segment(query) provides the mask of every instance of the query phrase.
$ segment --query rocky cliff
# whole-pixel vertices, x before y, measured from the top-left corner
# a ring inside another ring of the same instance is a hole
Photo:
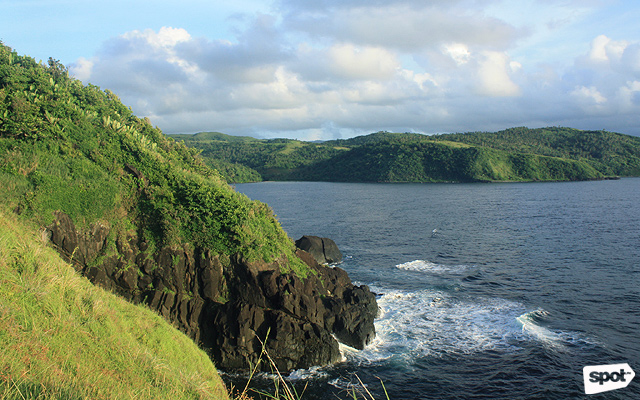
[[[144,303],[167,319],[206,349],[218,367],[224,369],[247,369],[258,361],[262,347],[261,341],[266,342],[266,349],[280,371],[330,364],[340,359],[337,340],[361,350],[375,335],[373,321],[378,311],[375,297],[366,286],[354,286],[344,270],[319,264],[310,253],[298,249],[297,254],[314,272],[304,279],[293,274],[281,273],[280,262],[266,263],[247,262],[240,254],[231,257],[215,255],[206,249],[187,246],[153,249],[135,236],[111,239],[109,227],[98,224],[83,232],[77,230],[73,222],[66,214],[58,213],[54,222],[48,229],[51,241],[61,254],[92,282],[111,290],[135,303]]]

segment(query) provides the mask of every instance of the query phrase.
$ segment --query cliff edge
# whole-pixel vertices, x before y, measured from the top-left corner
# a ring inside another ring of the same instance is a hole
[[[50,240],[59,252],[93,283],[108,289],[133,302],[146,304],[194,340],[208,352],[219,369],[246,370],[258,362],[264,341],[267,351],[280,371],[330,364],[340,360],[338,341],[360,350],[375,337],[374,319],[379,311],[375,298],[367,286],[354,286],[344,270],[319,264],[311,254],[299,249],[295,253],[312,271],[305,279],[292,273],[281,273],[279,262],[250,262],[238,254],[230,257],[214,255],[206,249],[195,247],[165,247],[150,253],[144,243],[133,237],[116,239],[116,252],[108,256],[106,246],[110,231],[104,226],[97,223],[84,232],[77,229],[69,216],[58,212],[55,221],[48,228]]]

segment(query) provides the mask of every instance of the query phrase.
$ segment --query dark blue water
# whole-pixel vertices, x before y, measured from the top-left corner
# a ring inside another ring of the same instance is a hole
[[[308,385],[304,399],[345,398],[360,378],[376,399],[385,398],[378,376],[392,399],[640,399],[640,383],[637,377],[627,388],[591,396],[584,395],[582,368],[588,365],[628,363],[637,373],[640,369],[640,178],[614,181],[555,183],[467,184],[374,184],[275,182],[236,185],[237,190],[270,205],[293,240],[307,234],[333,238],[346,256],[341,265],[355,282],[367,284],[378,294],[382,314],[376,322],[377,339],[363,351],[344,348],[345,362],[326,368],[295,372],[290,378],[298,387]]]

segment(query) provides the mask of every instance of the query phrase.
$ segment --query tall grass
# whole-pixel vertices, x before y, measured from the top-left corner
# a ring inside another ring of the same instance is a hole
[[[262,347],[260,356],[257,363],[250,370],[248,378],[243,390],[236,392],[232,386],[231,391],[235,393],[234,400],[251,400],[253,395],[257,395],[259,399],[280,400],[304,400],[308,382],[304,386],[301,391],[298,391],[295,386],[288,381],[278,369],[276,364],[270,356],[266,349],[265,341],[256,336]],[[360,399],[367,400],[376,400],[376,398],[362,381],[358,375],[355,376],[357,382],[350,384],[343,394],[344,398],[334,394],[331,398],[339,399],[343,398],[356,400]],[[251,383],[259,369],[261,363],[265,363],[270,367],[273,386],[269,391],[252,388]],[[379,378],[386,400],[389,400],[389,396],[383,381]],[[266,342],[268,340],[269,332],[268,330]]]
[[[148,309],[133,305],[94,286],[81,277],[52,250],[45,245],[46,237],[4,210],[0,210],[0,398],[7,399],[228,399],[228,394],[211,361],[194,343]]]
[[[210,359],[190,340],[149,309],[131,304],[93,285],[79,275],[45,244],[48,239],[45,234],[12,213],[0,208],[0,399],[230,399],[229,395]],[[304,390],[298,393],[279,371],[263,346],[261,361],[270,364],[275,378],[273,389],[269,393],[251,388],[251,378],[242,391],[232,397],[237,400],[249,400],[254,396],[285,400],[299,400],[304,398]],[[348,398],[374,400],[361,381],[346,393]]]

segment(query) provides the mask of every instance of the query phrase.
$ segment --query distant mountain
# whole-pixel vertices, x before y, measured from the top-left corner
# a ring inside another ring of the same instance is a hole
[[[208,137],[198,134],[189,137],[181,136],[187,146],[200,149],[203,157],[209,165],[218,164],[219,171],[233,182],[268,180],[296,180],[370,182],[477,182],[500,181],[559,181],[601,179],[620,176],[640,176],[640,138],[621,134],[601,131],[586,131],[556,127],[533,129],[521,127],[492,133],[486,132],[461,133],[430,136],[412,133],[378,132],[358,137],[322,142],[306,142],[288,139],[258,139],[246,137],[237,138],[219,133]],[[242,175],[234,171],[245,167],[244,174],[250,179],[236,179]]]
[[[169,135],[176,140],[201,141],[211,141],[215,140],[220,141],[234,142],[255,141],[259,141],[259,139],[247,136],[238,136],[228,135],[223,133],[217,132],[201,132],[194,134],[177,134]]]
[[[466,143],[471,145],[488,147],[513,153],[538,154],[546,156],[588,161],[599,171],[605,175],[626,176],[640,176],[640,137],[605,131],[585,131],[560,127],[553,127],[534,129],[518,127],[493,133],[481,132],[441,135],[435,138]]]

